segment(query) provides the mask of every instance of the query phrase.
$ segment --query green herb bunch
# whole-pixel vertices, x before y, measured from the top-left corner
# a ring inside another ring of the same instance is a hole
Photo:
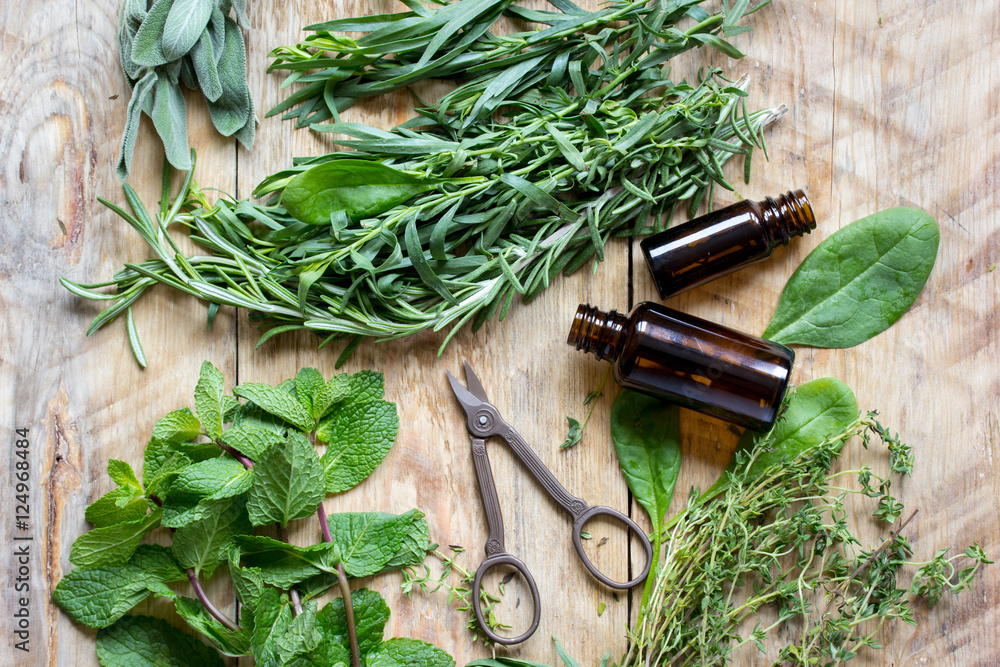
[[[253,655],[257,665],[371,665],[418,664],[434,667],[454,667],[453,658],[429,644],[406,638],[382,639],[389,609],[379,594],[367,589],[351,590],[349,580],[416,565],[432,550],[427,523],[417,509],[398,515],[376,512],[327,514],[322,503],[327,494],[344,492],[364,480],[386,456],[399,430],[395,404],[383,400],[383,375],[368,371],[325,378],[311,367],[277,386],[244,382],[225,395],[223,375],[206,361],[194,393],[195,414],[185,407],[158,419],[144,453],[141,482],[127,462],[110,460],[107,473],[118,486],[87,507],[86,518],[95,527],[76,539],[69,558],[76,567],[64,576],[53,593],[54,600],[76,621],[97,629],[97,657],[105,667],[144,664],[201,667],[224,664],[221,656]],[[157,618],[125,614],[152,594],[172,601],[176,611],[209,645]],[[221,571],[230,577],[240,605],[239,619],[230,619],[216,608],[202,585]],[[318,515],[323,542],[304,547],[289,544],[285,535],[289,522]],[[320,608],[315,599],[336,585],[342,595]],[[276,527],[279,539],[254,532],[258,527]],[[192,598],[175,584],[186,580]],[[143,543],[150,534],[157,543]]]
[[[177,169],[190,170],[192,166],[187,138],[187,115],[181,84],[192,90],[201,89],[206,98],[213,123],[222,136],[234,136],[248,149],[254,141],[256,119],[247,81],[246,53],[241,27],[248,28],[245,0],[123,0],[118,35],[121,65],[132,93],[130,98],[117,171],[122,182],[128,177],[142,112],[150,116],[163,143],[167,160]]]
[[[111,282],[84,284],[62,281],[68,289],[86,298],[116,301],[91,324],[90,333],[128,308],[149,287],[160,282],[214,304],[246,308],[269,329],[259,341],[292,329],[309,329],[328,341],[349,338],[348,353],[365,337],[387,340],[431,329],[452,328],[442,345],[466,322],[477,329],[496,314],[502,321],[516,295],[529,302],[559,274],[570,274],[591,261],[601,261],[608,238],[645,233],[661,228],[676,202],[686,200],[695,209],[716,184],[732,189],[720,167],[732,155],[747,155],[763,143],[762,130],[780,110],[747,111],[743,87],[727,83],[713,70],[697,85],[670,82],[666,73],[653,67],[608,90],[621,73],[611,54],[600,69],[584,74],[586,95],[572,95],[556,86],[518,103],[506,123],[480,122],[467,129],[461,139],[425,116],[430,128],[384,131],[345,122],[332,127],[355,138],[336,141],[357,150],[298,161],[299,165],[262,181],[256,195],[281,195],[265,205],[222,198],[211,203],[189,177],[175,201],[154,221],[132,190],[125,186],[131,213],[104,201],[145,238],[158,258],[124,268]],[[190,228],[194,241],[211,251],[212,255],[184,257],[167,231],[175,222]],[[117,297],[95,290],[114,285]]]
[[[664,552],[649,578],[623,665],[726,665],[747,644],[766,654],[770,646],[779,664],[839,664],[855,657],[864,648],[879,649],[879,631],[896,620],[915,624],[912,608],[920,599],[933,604],[947,591],[956,593],[968,587],[981,566],[992,562],[976,543],[955,557],[942,549],[928,562],[913,562],[911,545],[902,533],[904,506],[893,493],[894,477],[912,473],[913,451],[875,419],[875,412],[860,417],[853,393],[842,382],[827,377],[801,386],[788,398],[783,415],[769,433],[745,433],[727,470],[705,494],[692,493],[685,509],[668,521],[663,521],[680,465],[677,409],[631,392],[620,393],[613,409],[613,437],[629,487],[653,519],[656,553]],[[886,469],[837,470],[834,464],[845,446],[859,435],[866,449],[876,439],[886,446]],[[851,498],[869,499],[874,524],[893,528],[880,544],[867,546],[857,532],[862,519],[850,511],[858,505]],[[972,564],[956,574],[956,561],[964,557]],[[900,582],[911,575],[910,586]]]
[[[749,1],[723,2],[721,10],[711,15],[700,6],[704,0],[609,2],[596,11],[586,11],[569,0],[552,0],[551,5],[559,11],[539,11],[512,4],[510,0],[460,0],[432,9],[427,1],[415,0],[406,3],[412,11],[334,20],[305,27],[314,33],[297,45],[273,49],[270,70],[291,71],[282,85],[304,84],[266,114],[270,116],[284,112],[284,119],[296,119],[300,128],[339,119],[339,114],[362,99],[395,91],[426,79],[464,79],[469,81],[436,105],[439,118],[457,113],[464,128],[493,114],[506,100],[515,100],[538,88],[559,85],[568,76],[577,84],[595,61],[603,58],[609,43],[630,53],[623,66],[638,65],[616,84],[639,72],[657,67],[667,60],[703,43],[739,59],[743,54],[718,35],[735,36],[751,29],[737,24],[743,16],[764,6],[767,1],[748,11]],[[488,31],[502,15],[540,26],[535,30],[498,36]],[[335,32],[363,32],[356,40]],[[686,19],[690,23],[682,29],[676,25]]]

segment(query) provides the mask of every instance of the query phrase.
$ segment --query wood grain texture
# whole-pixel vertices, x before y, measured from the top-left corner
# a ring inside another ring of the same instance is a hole
[[[1000,553],[1000,469],[993,450],[1000,444],[998,313],[1000,208],[1000,11],[995,2],[778,0],[749,19],[755,30],[734,40],[748,57],[740,62],[702,52],[685,56],[681,73],[710,61],[734,76],[749,73],[752,105],[788,104],[790,112],[767,133],[771,161],[757,160],[751,182],[738,193],[751,199],[802,186],[819,216],[816,232],[775,253],[771,261],[671,300],[668,305],[750,332],[763,331],[787,277],[813,247],[838,228],[873,211],[900,204],[922,207],[940,221],[942,237],[937,265],[919,301],[891,330],[849,351],[798,348],[794,381],[833,375],[852,385],[863,408],[874,408],[915,447],[917,474],[900,486],[904,504],[921,511],[905,531],[919,557],[930,557],[939,547],[979,542],[992,554]],[[128,93],[117,62],[117,2],[30,0],[0,6],[0,49],[7,65],[0,74],[0,248],[0,312],[0,430],[8,471],[0,488],[9,503],[14,471],[13,428],[31,428],[31,654],[24,655],[10,646],[15,557],[0,559],[6,630],[0,656],[18,665],[94,665],[94,632],[74,624],[49,601],[50,589],[68,568],[69,545],[85,528],[83,508],[110,488],[103,468],[110,457],[137,464],[154,419],[189,403],[201,360],[211,360],[234,382],[284,380],[306,364],[332,374],[337,350],[316,351],[313,335],[285,335],[255,351],[256,332],[244,316],[222,310],[211,333],[204,329],[205,309],[186,297],[157,290],[134,308],[150,367],[140,372],[131,357],[120,321],[88,339],[82,333],[98,309],[63,292],[55,279],[97,280],[146,255],[138,236],[94,198],[122,201],[114,170]],[[567,416],[583,417],[582,398],[600,383],[605,366],[563,344],[577,303],[620,309],[657,296],[636,248],[616,241],[599,271],[558,280],[531,305],[514,307],[506,321],[458,335],[438,359],[439,334],[425,334],[387,344],[363,344],[344,370],[371,368],[385,372],[388,398],[398,403],[402,430],[385,464],[359,487],[325,502],[331,511],[422,509],[437,542],[468,547],[461,560],[469,569],[478,564],[485,535],[467,436],[443,375],[468,359],[498,407],[572,494],[623,509],[629,502],[606,429],[612,392],[600,402],[580,446],[560,452]],[[593,583],[573,555],[567,521],[498,441],[488,445],[504,514],[508,550],[523,559],[536,577],[542,598],[542,624],[533,638],[509,654],[557,665],[551,634],[585,665],[595,665],[607,650],[621,651],[631,602]],[[993,566],[969,592],[917,612],[918,627],[896,624],[881,636],[886,649],[861,661],[873,665],[995,665],[1000,654],[1000,569]],[[190,140],[198,150],[197,180],[246,197],[259,179],[299,156],[329,150],[323,139],[275,118],[264,120],[250,153],[214,133],[203,103],[189,95]],[[300,27],[317,20],[398,9],[391,1],[327,0],[320,2],[251,3],[248,48],[251,90],[260,116],[281,98],[279,75],[265,73],[267,50],[300,39]],[[393,613],[386,634],[424,638],[451,652],[460,664],[489,652],[469,642],[464,617],[439,594],[401,596],[395,573],[360,583],[385,594]],[[728,460],[736,440],[724,423],[684,413],[684,462],[672,511],[681,507],[692,485],[706,487]],[[148,120],[143,121],[131,181],[149,206],[156,206],[162,150]],[[347,118],[387,128],[409,117],[410,97],[401,92],[351,109]],[[619,540],[594,552],[609,569],[623,568],[628,554]],[[208,592],[223,610],[234,612],[232,592],[220,577]],[[291,538],[302,545],[319,539],[315,520],[295,524]],[[852,446],[843,457],[845,466],[873,462],[880,454]],[[4,546],[17,532],[9,516],[0,525]],[[748,651],[735,664],[765,664]],[[167,615],[162,603],[148,613]]]

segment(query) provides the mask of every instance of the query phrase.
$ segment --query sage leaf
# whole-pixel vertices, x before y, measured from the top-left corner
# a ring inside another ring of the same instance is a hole
[[[621,390],[615,399],[611,411],[611,433],[622,472],[636,500],[647,512],[654,527],[662,525],[672,498],[681,463],[680,410],[678,406],[629,390]]]
[[[323,468],[314,448],[301,433],[291,433],[284,445],[273,446],[254,468],[254,478],[247,504],[247,508],[251,522],[256,526],[277,522],[283,527],[290,521],[308,516],[315,511],[325,496],[323,480]]]
[[[399,426],[396,404],[380,400],[360,403],[350,403],[337,409],[318,426],[317,437],[329,444],[321,459],[327,493],[336,493],[350,489],[368,477],[383,460],[395,441]]]
[[[173,167],[183,171],[190,171],[192,167],[191,156],[187,138],[187,129],[186,108],[183,94],[178,83],[174,82],[164,73],[159,72],[153,98],[152,118],[157,132],[163,143],[167,159]]]
[[[162,619],[139,615],[123,617],[111,627],[100,630],[97,634],[96,647],[98,661],[104,667],[224,667],[224,662],[217,652],[197,639],[175,628]]]
[[[252,529],[245,511],[245,501],[241,498],[231,498],[207,503],[208,514],[203,518],[176,529],[173,536],[172,551],[178,562],[183,568],[192,568],[198,576],[211,577],[217,567],[226,559],[229,544],[236,535],[250,533]]]
[[[178,60],[190,51],[204,31],[214,8],[213,0],[174,0],[164,24],[161,48],[163,54],[167,61]]]
[[[315,166],[295,176],[284,189],[281,201],[290,215],[302,222],[313,225],[329,225],[331,214],[337,211],[344,211],[352,221],[379,215],[423,192],[436,188],[443,180],[420,178],[378,163],[351,159],[338,159]]]
[[[223,418],[222,400],[224,393],[224,378],[221,372],[206,360],[201,366],[199,379],[196,385],[194,395],[197,417],[207,436],[213,440],[220,437],[222,432]]]
[[[160,511],[157,510],[140,519],[93,529],[78,537],[71,547],[69,559],[71,563],[80,567],[93,567],[123,564],[131,558],[142,538],[160,525]]]
[[[252,118],[250,96],[247,81],[246,52],[242,34],[238,26],[230,17],[225,16],[225,43],[222,54],[217,66],[222,93],[216,100],[208,102],[209,111],[216,129],[224,136],[232,136],[247,124],[248,118]]]
[[[935,262],[940,236],[937,224],[930,215],[918,209],[899,207],[878,212],[852,223],[827,238],[808,255],[786,284],[775,313],[763,335],[778,342],[829,348],[842,348],[860,344],[888,328],[908,310],[923,289]]]
[[[214,102],[219,99],[223,91],[218,72],[216,59],[212,36],[206,27],[198,40],[192,48],[190,53],[192,66],[196,74],[198,83],[207,100]]]
[[[140,545],[126,565],[74,568],[61,579],[52,594],[53,600],[76,621],[93,628],[107,627],[123,616],[131,609],[150,595],[149,584],[185,580],[186,575],[166,547],[155,545]]]
[[[154,71],[149,71],[133,87],[131,96],[127,110],[126,123],[122,138],[120,153],[117,169],[117,175],[121,181],[126,180],[129,174],[142,111],[147,99],[152,92],[158,78]]]
[[[848,426],[858,418],[859,412],[855,396],[850,388],[838,379],[826,377],[814,380],[798,387],[788,398],[786,408],[769,432],[763,433],[747,430],[741,436],[733,456],[724,473],[698,500],[704,500],[712,498],[724,492],[731,483],[731,475],[738,472],[753,480],[770,467],[780,462],[793,460],[801,451],[821,443],[833,434],[846,432]],[[746,467],[740,468],[740,455],[749,452],[760,438],[766,438],[766,448]]]
[[[295,396],[280,388],[258,383],[244,383],[233,388],[233,393],[252,402],[265,411],[286,421],[303,431],[311,431],[316,423],[308,412],[298,401]]]
[[[366,656],[366,667],[413,667],[417,665],[421,667],[455,667],[455,660],[442,650],[428,643],[414,639],[396,637],[384,642]]]
[[[390,610],[380,594],[365,587],[351,592],[352,601],[359,652],[364,656],[382,644],[384,628],[390,616]],[[347,622],[343,598],[335,598],[322,608],[317,616],[317,625],[325,638],[337,642],[347,649],[349,642]]]
[[[164,27],[173,4],[174,0],[155,0],[138,30],[132,43],[131,60],[137,65],[144,67],[155,67],[168,63],[169,59],[164,55],[162,45]]]

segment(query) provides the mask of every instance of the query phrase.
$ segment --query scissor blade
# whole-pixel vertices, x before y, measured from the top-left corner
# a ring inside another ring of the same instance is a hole
[[[480,407],[484,402],[474,395],[453,376],[450,371],[446,371],[449,382],[454,393],[459,402],[468,415]]]
[[[479,379],[467,361],[464,361],[464,365],[466,376],[466,380],[469,391],[483,402],[488,403],[490,402],[482,385]]]

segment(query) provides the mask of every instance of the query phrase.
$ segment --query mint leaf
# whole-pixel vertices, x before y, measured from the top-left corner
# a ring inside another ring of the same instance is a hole
[[[69,558],[70,562],[80,567],[93,567],[122,564],[129,560],[144,536],[160,524],[160,511],[156,510],[141,519],[93,529],[77,538],[72,545]]]
[[[442,650],[430,644],[415,639],[403,638],[394,638],[384,642],[366,656],[366,667],[455,667],[455,660]]]
[[[168,496],[164,503],[162,508],[161,525],[172,528],[179,528],[207,517],[211,509],[210,501],[205,501],[190,499],[172,499]]]
[[[224,410],[222,404],[224,392],[224,376],[210,362],[204,361],[201,367],[199,380],[195,388],[194,396],[197,416],[208,437],[214,441],[222,433],[223,416]]]
[[[224,655],[236,657],[250,654],[250,639],[242,628],[235,631],[228,629],[206,610],[204,606],[199,600],[178,596],[175,600],[175,608],[177,612],[192,628],[204,636]]]
[[[315,511],[325,495],[323,483],[323,470],[315,450],[305,436],[292,432],[284,444],[272,447],[254,467],[254,479],[250,492],[247,507],[251,522],[257,526],[278,522],[284,527],[291,520],[307,517]]]
[[[421,563],[425,560],[428,552],[437,546],[431,544],[429,528],[422,512],[414,511],[406,514],[412,515],[412,522],[403,535],[396,553],[384,567],[382,571],[397,569]]]
[[[337,545],[333,543],[323,543],[306,547],[299,547],[264,536],[241,535],[235,537],[234,541],[241,550],[241,559],[248,566],[258,569],[263,582],[285,589],[291,588],[303,580],[321,573],[336,574],[336,566],[340,560]]]
[[[143,473],[143,480],[147,493],[151,495],[165,495],[177,472],[193,462],[186,455],[173,449],[170,444],[153,438],[149,441],[144,452]]]
[[[329,445],[321,460],[325,477],[327,492],[334,493],[349,489],[361,482],[382,462],[395,441],[400,421],[394,403],[379,400],[360,403],[350,402],[334,412],[331,417],[322,422],[317,430],[317,437]]]
[[[303,431],[312,431],[315,423],[311,416],[295,397],[280,388],[273,387],[265,384],[251,383],[244,383],[234,388],[233,393],[252,402],[268,413],[279,417]]]
[[[234,421],[236,415],[242,406],[242,404],[235,397],[224,394],[220,402],[223,414],[223,423],[229,423]]]
[[[161,418],[154,425],[152,437],[167,443],[178,443],[190,441],[197,437],[201,432],[201,424],[188,408],[184,408],[172,412]]]
[[[278,641],[284,634],[293,617],[292,607],[287,595],[272,588],[264,588],[257,608],[254,612],[254,630],[250,638],[250,647],[256,663],[260,667],[278,665]]]
[[[384,397],[384,374],[370,370],[362,370],[349,376],[349,390],[350,396],[347,402],[354,402],[358,403],[362,402],[377,401]]]
[[[240,566],[241,549],[237,545],[231,544],[228,550],[228,566],[231,579],[239,600],[246,610],[252,611],[257,608],[264,589],[264,583],[259,568]],[[252,631],[252,627],[247,630]]]
[[[318,646],[323,636],[316,628],[317,602],[308,600],[303,606],[302,612],[297,615],[288,626],[284,634],[278,640],[279,657],[283,665],[295,657],[310,652]]]
[[[107,471],[112,480],[120,487],[129,487],[134,489],[141,493],[143,491],[143,487],[136,477],[131,465],[126,462],[113,459],[108,460]]]
[[[228,547],[234,536],[241,534],[249,534],[252,528],[246,515],[244,502],[242,498],[213,501],[206,503],[207,515],[203,518],[176,529],[173,537],[172,550],[180,565],[185,568],[193,568],[196,574],[211,577],[218,565],[226,558]]]
[[[340,374],[332,377],[313,398],[313,413],[316,420],[318,421],[328,413],[333,406],[349,397],[351,392],[351,387],[350,376],[344,374]]]
[[[149,506],[144,496],[131,487],[119,487],[107,493],[86,508],[85,513],[86,520],[97,527],[102,527],[141,519],[147,513]]]
[[[227,456],[206,460],[189,466],[180,471],[170,488],[169,499],[178,501],[202,499],[213,500],[227,498],[247,492],[253,483],[253,471],[245,468],[239,461]]]
[[[186,575],[166,547],[155,545],[140,545],[128,563],[123,566],[108,566],[92,568],[75,568],[63,577],[52,593],[54,601],[75,620],[90,627],[99,628],[111,625],[149,595],[150,587],[164,582],[186,580]]]
[[[351,592],[360,655],[366,655],[382,643],[384,628],[390,616],[390,610],[380,594],[365,588]],[[345,648],[349,648],[349,641],[345,609],[343,599],[338,597],[328,603],[318,614],[317,624],[325,639],[335,641]]]
[[[314,398],[322,389],[326,384],[322,374],[317,369],[307,367],[299,370],[295,377],[294,384],[295,393],[300,405],[307,410],[315,421],[316,417],[314,413]]]
[[[110,627],[98,631],[96,646],[98,660],[103,667],[225,667],[218,653],[195,638],[178,630],[163,620],[145,616],[126,616]]]
[[[396,515],[385,513],[344,513],[329,515],[328,523],[334,543],[338,545],[344,569],[349,576],[356,578],[372,575],[382,570],[388,562],[396,556],[403,538],[411,529],[415,519],[424,516],[415,509],[403,515]]]
[[[273,446],[284,441],[286,436],[248,421],[224,431],[220,438],[224,444],[234,448],[254,461],[258,461]]]

